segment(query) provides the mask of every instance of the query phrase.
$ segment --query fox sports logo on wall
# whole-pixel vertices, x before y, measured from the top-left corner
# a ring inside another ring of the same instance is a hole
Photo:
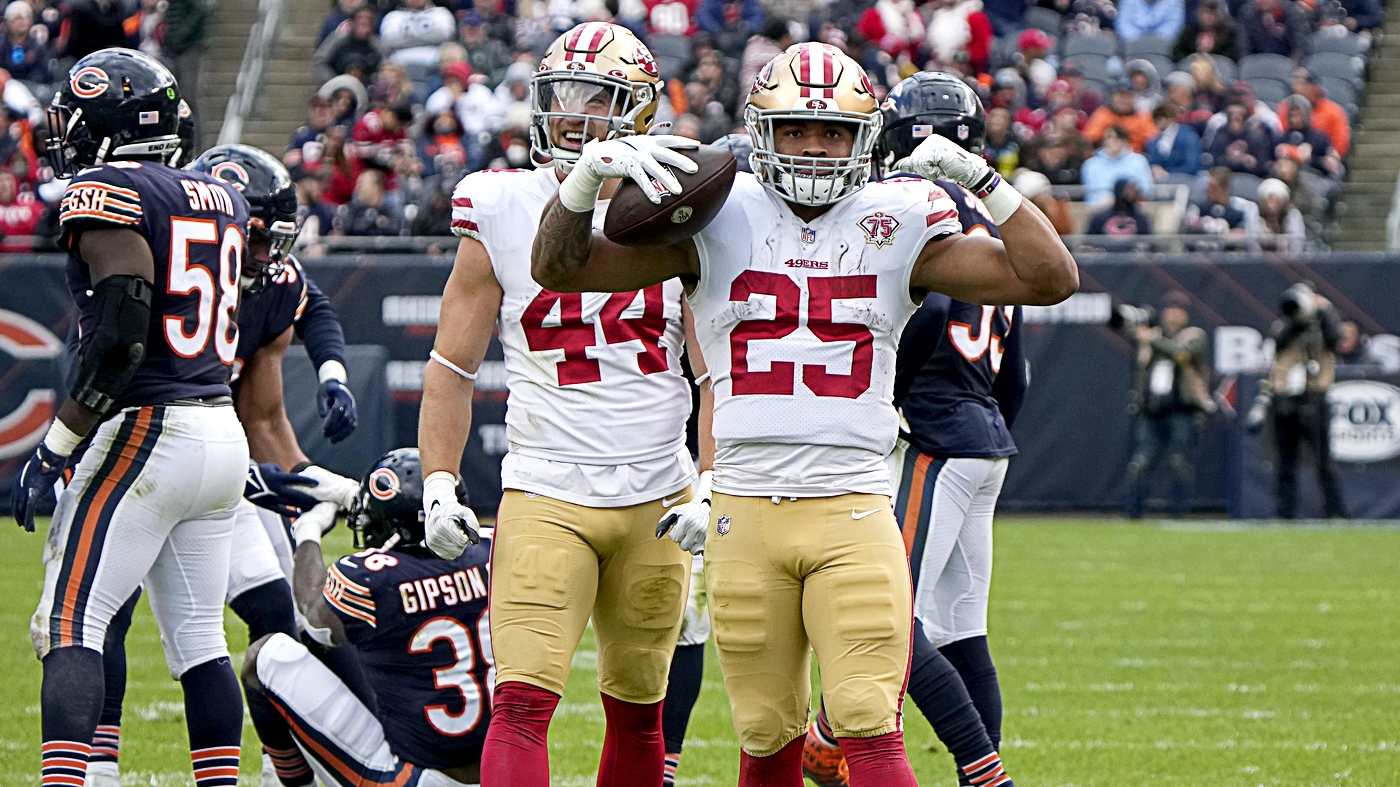
[[[1400,456],[1400,388],[1380,382],[1359,380],[1336,383],[1327,394],[1331,408],[1330,438],[1332,455],[1337,461],[1365,464],[1385,461]]]

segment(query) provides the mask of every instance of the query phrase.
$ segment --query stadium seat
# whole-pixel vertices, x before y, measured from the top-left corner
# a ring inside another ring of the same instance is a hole
[[[1116,56],[1112,58],[1088,53],[1081,53],[1070,59],[1078,64],[1085,78],[1105,83],[1109,83],[1121,73],[1121,61],[1116,70],[1110,69],[1109,64],[1110,59],[1117,61]]]
[[[1085,84],[1086,90],[1091,90],[1099,95],[1103,100],[1107,101],[1111,93],[1108,81],[1085,77]]]
[[[1246,56],[1239,61],[1239,78],[1252,83],[1256,78],[1264,78],[1276,80],[1290,86],[1297,65],[1293,60],[1285,56],[1265,53]]]
[[[1334,25],[1317,31],[1313,35],[1311,40],[1313,53],[1332,52],[1356,56],[1364,56],[1367,51],[1367,44],[1360,36],[1340,26]]]
[[[1349,81],[1359,90],[1364,88],[1365,61],[1362,57],[1333,52],[1315,53],[1304,62],[1305,66],[1321,77],[1329,76]]]
[[[1257,98],[1272,106],[1277,104],[1292,94],[1291,86],[1277,80],[1263,77],[1256,77],[1248,81],[1254,91]]]
[[[1075,33],[1066,36],[1063,42],[1062,55],[1064,59],[1073,59],[1080,60],[1079,56],[1091,54],[1100,56],[1106,59],[1119,54],[1119,42],[1115,34],[1104,31],[1095,34]]]
[[[1230,185],[1230,195],[1252,201],[1257,198],[1258,188],[1262,181],[1260,177],[1249,173],[1237,172],[1232,175]]]
[[[1064,19],[1062,15],[1052,9],[1041,7],[1030,7],[1022,18],[1024,27],[1030,29],[1039,29],[1053,36],[1059,37],[1063,31]]]
[[[1127,42],[1124,46],[1124,56],[1128,59],[1150,55],[1169,56],[1174,47],[1174,42],[1163,39],[1154,35],[1146,35],[1133,41]]]
[[[1177,70],[1176,64],[1172,62],[1170,58],[1163,54],[1145,53],[1147,54],[1131,55],[1125,56],[1125,60],[1143,59],[1149,61],[1156,69],[1160,79],[1173,71]]]
[[[1342,105],[1358,103],[1358,92],[1351,82],[1331,76],[1322,76],[1319,81],[1330,99]]]

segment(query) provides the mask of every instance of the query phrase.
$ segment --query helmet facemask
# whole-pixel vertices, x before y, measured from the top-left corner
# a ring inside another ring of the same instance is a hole
[[[245,296],[256,295],[280,277],[285,270],[287,258],[299,234],[299,227],[295,221],[275,220],[270,226],[257,217],[249,220],[248,249],[240,276],[240,286]],[[257,260],[255,249],[267,248],[267,263]]]
[[[138,159],[154,159],[163,164],[173,165],[181,153],[182,143],[178,134],[162,135],[141,139],[113,147],[113,138],[105,136],[98,141],[83,116],[83,108],[70,109],[55,97],[50,106],[45,109],[49,135],[46,152],[56,178],[70,177],[82,168],[99,165],[109,160]]]
[[[632,83],[620,77],[592,72],[551,70],[536,74],[530,82],[532,155],[549,157],[566,173],[580,156],[583,144],[593,139],[610,139],[637,134],[637,116],[656,99],[652,85],[644,83]]]
[[[833,204],[859,191],[870,179],[873,146],[879,135],[883,118],[878,112],[868,114],[835,110],[760,110],[750,105],[745,112],[746,125],[753,142],[754,151],[751,157],[753,172],[764,185],[786,201],[805,206],[823,206]],[[851,155],[846,157],[810,157],[777,153],[777,127],[786,122],[801,123],[813,120],[849,125],[853,132]]]

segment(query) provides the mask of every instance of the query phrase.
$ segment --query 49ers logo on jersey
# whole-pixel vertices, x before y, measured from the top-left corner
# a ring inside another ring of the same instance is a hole
[[[902,224],[893,216],[879,211],[860,219],[857,223],[864,234],[868,243],[873,243],[878,249],[893,242],[894,235]]]

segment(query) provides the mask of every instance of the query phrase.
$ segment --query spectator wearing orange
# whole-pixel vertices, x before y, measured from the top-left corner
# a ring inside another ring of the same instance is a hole
[[[1337,103],[1328,98],[1325,89],[1320,83],[1319,77],[1307,68],[1295,69],[1292,86],[1294,93],[1302,96],[1311,102],[1312,110],[1310,121],[1311,127],[1325,134],[1330,140],[1338,155],[1344,157],[1349,153],[1351,138],[1351,128],[1349,119],[1344,109]],[[1283,101],[1278,108],[1278,115],[1281,123],[1286,122],[1288,103]]]
[[[1292,159],[1301,166],[1308,167],[1318,174],[1340,179],[1343,174],[1340,158],[1327,135],[1311,126],[1312,106],[1305,97],[1295,94],[1286,99],[1281,105],[1285,112],[1285,128],[1275,148],[1277,159]]]
[[[1119,81],[1113,86],[1109,102],[1091,115],[1083,131],[1084,137],[1094,144],[1099,143],[1107,129],[1118,126],[1127,132],[1130,146],[1134,152],[1141,153],[1147,141],[1158,134],[1158,130],[1149,113],[1135,109],[1135,95],[1132,85],[1125,81]]]

